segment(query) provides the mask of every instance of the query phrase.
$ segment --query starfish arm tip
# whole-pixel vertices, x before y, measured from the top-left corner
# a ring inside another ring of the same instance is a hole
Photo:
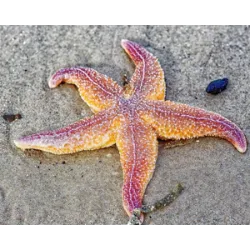
[[[241,153],[245,153],[246,152],[246,148],[244,149],[239,149],[237,150]]]
[[[238,126],[233,123],[232,123],[229,121],[234,127],[235,128],[231,131],[226,131],[229,132],[225,137],[225,139],[226,139],[233,144],[236,149],[241,153],[245,153],[247,149],[247,141],[246,137],[243,132]],[[233,138],[232,136],[233,134]]]
[[[17,139],[13,141],[16,146],[17,147],[23,149],[25,149],[25,146],[24,146],[22,138],[18,138],[20,139]]]
[[[48,82],[49,88],[53,88],[57,87],[58,84],[57,83],[54,78],[54,74],[49,80]]]
[[[122,47],[124,45],[128,42],[130,42],[126,39],[122,39],[121,42]]]
[[[13,140],[14,143],[17,147],[18,145],[18,140]]]
[[[30,149],[35,149],[35,145],[36,146],[40,143],[37,143],[37,141],[35,137],[36,136],[30,135],[32,136],[25,136],[17,139],[13,141],[16,147],[20,148],[21,150]]]
[[[245,138],[244,137],[245,141],[244,139],[243,144],[240,144],[236,145],[236,149],[241,153],[245,153],[247,149],[247,143]]]
[[[128,45],[132,43],[132,42],[126,39],[122,39],[121,41],[121,45],[126,51],[126,49],[128,46]]]

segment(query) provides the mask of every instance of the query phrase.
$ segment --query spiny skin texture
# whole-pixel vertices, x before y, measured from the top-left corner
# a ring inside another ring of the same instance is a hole
[[[152,54],[136,43],[126,40],[122,40],[121,45],[137,66],[129,84],[122,88],[111,79],[89,68],[69,68],[60,70],[53,75],[49,82],[49,86],[53,88],[64,82],[76,85],[83,100],[88,104],[96,115],[79,121],[64,128],[53,131],[43,132],[21,138],[15,141],[16,146],[22,149],[37,149],[57,154],[66,154],[84,150],[90,150],[107,147],[116,143],[120,154],[124,180],[122,196],[124,208],[130,217],[134,209],[141,209],[145,190],[153,174],[157,157],[158,144],[156,138],[167,139],[186,139],[204,136],[215,136],[223,138],[232,143],[239,152],[245,152],[247,147],[246,139],[242,131],[233,123],[220,115],[187,105],[164,101],[165,91],[164,73],[158,61]],[[141,223],[143,220],[143,214],[140,215]]]

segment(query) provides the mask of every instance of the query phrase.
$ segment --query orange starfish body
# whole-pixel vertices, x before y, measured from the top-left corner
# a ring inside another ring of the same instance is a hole
[[[123,88],[110,78],[99,73],[92,69],[79,67],[60,70],[53,75],[49,82],[49,86],[53,88],[64,82],[76,85],[82,98],[91,108],[95,115],[58,130],[38,133],[18,139],[14,143],[22,149],[37,149],[57,154],[68,154],[83,150],[92,150],[111,146],[116,143],[119,150],[124,179],[122,196],[124,208],[129,216],[137,209],[141,209],[145,190],[153,174],[157,157],[158,145],[157,138],[166,139],[185,139],[204,136],[215,136],[223,138],[233,144],[238,151],[245,152],[247,147],[246,139],[242,131],[232,122],[218,114],[182,104],[164,101],[165,91],[164,73],[157,59],[145,49],[136,43],[126,40],[122,40],[122,46],[136,65],[135,71],[129,84]],[[139,216],[142,223],[143,214]]]

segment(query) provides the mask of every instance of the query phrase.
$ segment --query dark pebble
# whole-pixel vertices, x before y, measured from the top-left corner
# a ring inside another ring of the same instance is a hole
[[[220,79],[210,82],[206,89],[206,92],[212,94],[217,94],[225,90],[227,86],[228,82],[228,78],[222,78],[224,79]]]
[[[21,116],[21,114],[5,114],[1,117],[3,117],[3,119],[9,122],[12,122],[18,119],[19,119],[23,118]]]

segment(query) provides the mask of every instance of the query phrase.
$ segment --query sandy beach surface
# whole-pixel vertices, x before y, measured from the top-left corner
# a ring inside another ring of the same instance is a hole
[[[144,46],[158,58],[164,70],[167,84],[167,99],[195,106],[219,113],[234,122],[242,128],[247,138],[250,138],[250,27],[235,26],[78,26],[0,26],[0,55],[0,224],[127,224],[128,218],[122,206],[121,190],[122,186],[122,174],[118,151],[115,146],[95,151],[86,151],[70,155],[55,155],[34,150],[23,152],[12,143],[14,139],[40,131],[59,128],[91,115],[91,111],[81,99],[75,87],[70,85],[62,85],[55,89],[48,89],[48,79],[57,69],[78,65],[91,67],[111,77],[122,85],[124,73],[130,78],[134,70],[133,64],[120,46],[121,39],[128,39],[139,43]],[[218,138],[200,138],[192,143],[179,147],[167,149],[161,141],[159,148],[159,154],[154,175],[146,191],[144,199],[145,204],[149,204],[163,197],[179,182],[185,187],[183,194],[170,206],[146,216],[144,224],[250,224],[250,149],[243,155],[226,141]],[[205,93],[205,89],[210,81],[224,77],[230,78],[228,88],[216,96]],[[11,122],[2,119],[4,114],[20,114],[22,118]]]

